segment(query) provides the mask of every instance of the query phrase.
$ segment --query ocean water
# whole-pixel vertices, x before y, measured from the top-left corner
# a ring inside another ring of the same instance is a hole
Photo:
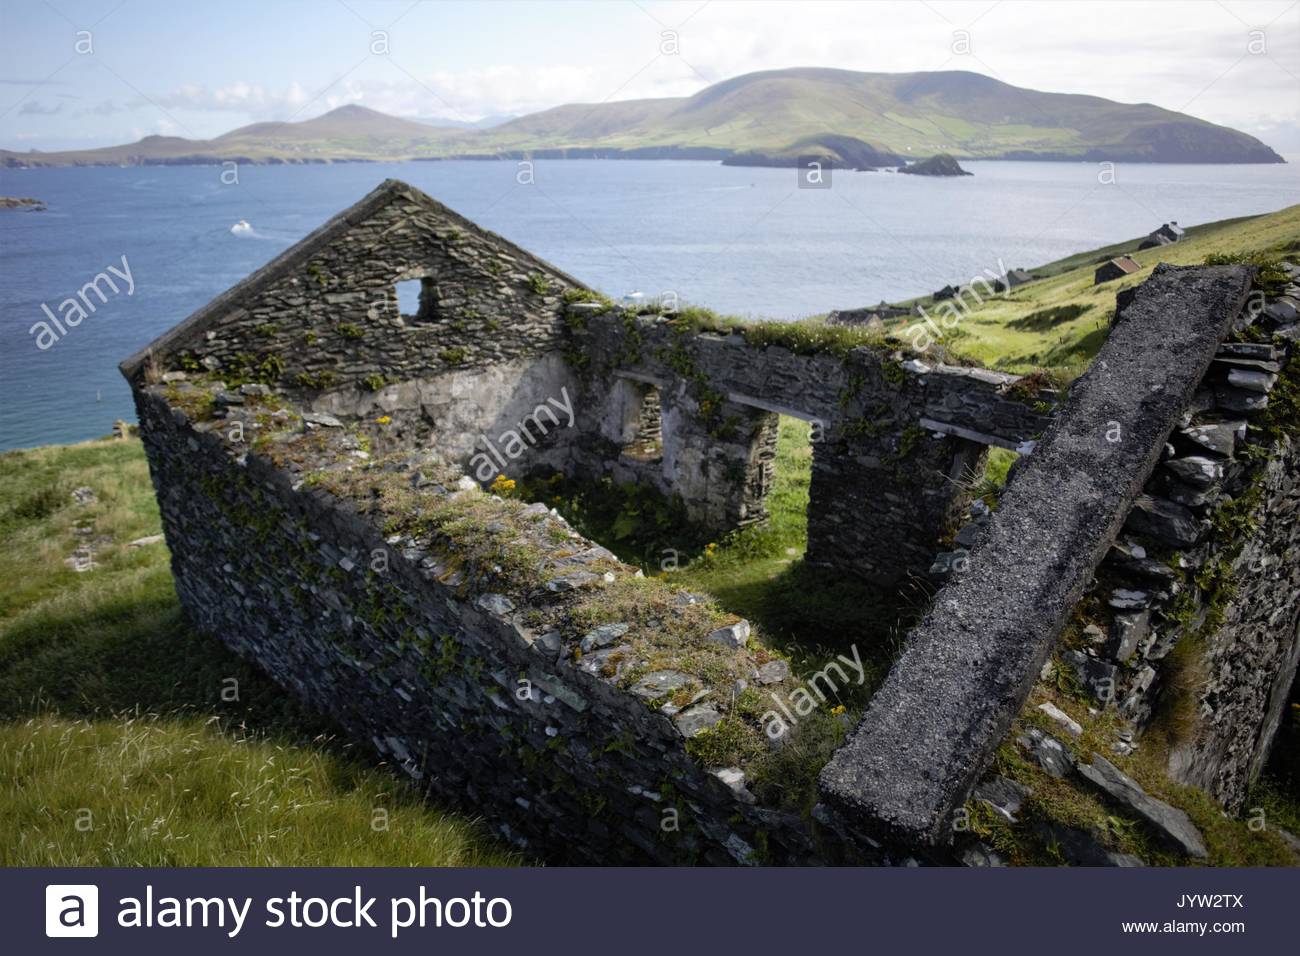
[[[49,203],[47,212],[0,211],[0,449],[81,440],[106,434],[116,418],[134,419],[129,393],[115,365],[390,176],[406,180],[483,226],[494,230],[610,295],[676,293],[680,299],[736,314],[786,319],[921,294],[993,269],[1027,267],[1149,231],[1167,219],[1187,225],[1282,208],[1300,201],[1300,166],[1121,166],[1114,184],[1101,184],[1096,164],[970,162],[974,177],[946,179],[835,171],[828,189],[799,188],[795,170],[731,168],[713,162],[537,161],[531,184],[521,184],[513,161],[241,167],[237,183],[224,183],[221,167],[157,167],[0,170],[0,195],[37,197]],[[103,302],[44,351],[30,330],[34,324],[110,265],[132,276]]]

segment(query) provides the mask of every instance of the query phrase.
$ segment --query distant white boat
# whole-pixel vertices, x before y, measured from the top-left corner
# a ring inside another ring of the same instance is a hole
[[[244,220],[240,220],[235,224],[231,226],[230,231],[233,235],[240,236],[250,236],[254,234],[254,229],[248,221]]]
[[[644,293],[637,291],[625,294],[622,301],[627,304],[638,305],[642,303],[645,298]]]

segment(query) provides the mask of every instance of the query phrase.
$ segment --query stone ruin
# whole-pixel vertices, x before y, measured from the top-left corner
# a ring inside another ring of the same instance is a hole
[[[560,863],[950,862],[982,853],[952,823],[967,801],[994,786],[989,764],[1047,668],[1063,668],[1140,734],[1161,699],[1165,661],[1181,646],[1205,676],[1194,688],[1196,723],[1168,769],[1235,810],[1267,757],[1300,657],[1300,496],[1295,438],[1295,299],[1261,303],[1250,266],[1158,267],[1145,283],[1121,294],[1110,337],[1090,369],[1061,397],[1031,379],[932,361],[886,339],[837,350],[614,308],[579,281],[392,179],[122,364],[133,391],[181,601],[189,616],[445,802],[473,810],[527,853]],[[779,414],[815,422],[806,561],[887,591],[936,571],[946,578],[857,726],[819,773],[820,802],[806,815],[764,807],[746,787],[747,764],[773,745],[762,731],[766,696],[799,682],[787,662],[711,601],[645,578],[548,508],[492,494],[497,478],[536,471],[641,484],[681,499],[695,521],[722,532],[765,520]],[[979,468],[989,445],[1023,451],[996,512],[978,514],[946,555],[943,543],[971,512],[961,479]],[[1100,757],[1069,771],[1123,789]],[[419,306],[404,315],[396,287],[416,283]]]

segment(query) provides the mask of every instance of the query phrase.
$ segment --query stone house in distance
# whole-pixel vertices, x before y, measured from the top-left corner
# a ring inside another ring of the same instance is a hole
[[[1141,269],[1140,264],[1128,256],[1122,256],[1110,260],[1098,267],[1095,271],[1094,285],[1123,278],[1136,273]]]

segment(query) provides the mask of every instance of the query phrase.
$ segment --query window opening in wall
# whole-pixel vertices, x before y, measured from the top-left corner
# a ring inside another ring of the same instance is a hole
[[[623,431],[623,455],[643,461],[656,461],[663,457],[663,421],[661,396],[658,388],[652,384],[638,385],[634,386],[635,400],[629,404],[628,412]]]
[[[399,312],[404,318],[414,322],[429,322],[436,321],[438,317],[438,298],[436,284],[430,276],[395,283],[395,288]]]

